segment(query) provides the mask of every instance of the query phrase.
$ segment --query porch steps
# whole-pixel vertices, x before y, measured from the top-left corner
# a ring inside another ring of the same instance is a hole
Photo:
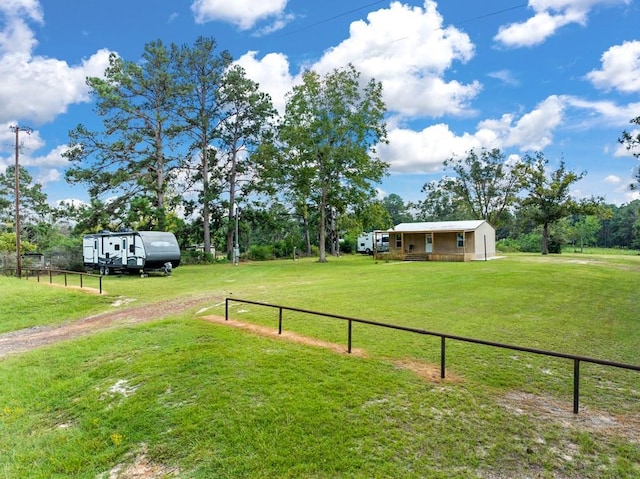
[[[404,261],[428,261],[429,259],[429,254],[425,253],[407,253],[404,258]]]

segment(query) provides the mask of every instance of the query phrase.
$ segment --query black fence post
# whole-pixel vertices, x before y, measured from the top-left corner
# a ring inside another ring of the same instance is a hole
[[[102,294],[102,276],[99,276],[99,294]]]
[[[282,329],[283,313],[283,309],[281,306],[279,309],[278,332],[278,334],[281,335],[282,333]]]
[[[225,301],[225,321],[228,321],[228,314],[229,302],[229,298],[226,298]]]
[[[578,415],[579,409],[579,382],[580,370],[579,372],[580,364],[580,360],[576,358],[574,360],[574,386],[573,413]]]
[[[80,288],[83,288],[83,275],[84,274],[80,273]]]
[[[445,340],[446,341],[444,336],[441,336],[441,368],[440,375],[441,379],[445,379],[445,368],[446,360],[445,351],[446,351],[445,344]]]
[[[348,322],[348,349],[347,351],[350,355],[352,351],[352,323],[353,321],[349,319]]]

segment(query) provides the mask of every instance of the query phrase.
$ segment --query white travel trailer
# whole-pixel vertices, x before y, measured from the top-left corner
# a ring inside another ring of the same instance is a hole
[[[174,235],[168,232],[142,231],[111,232],[105,231],[98,233],[84,235],[83,240],[83,260],[85,268],[89,271],[98,270],[101,275],[108,275],[116,271],[123,272],[135,271],[142,275],[150,271],[161,271],[168,275],[172,270],[180,264],[181,257],[178,243]]]
[[[367,233],[363,233],[357,237],[357,252],[364,254],[372,254],[375,252],[382,252],[389,251],[389,235],[387,232],[377,231]]]

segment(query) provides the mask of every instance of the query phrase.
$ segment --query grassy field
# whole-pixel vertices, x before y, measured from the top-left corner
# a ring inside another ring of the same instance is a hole
[[[310,260],[180,267],[169,277],[105,277],[103,295],[0,277],[0,332],[48,324],[56,324],[108,310],[184,297],[203,298],[206,305],[166,319],[135,326],[125,324],[87,337],[3,359],[0,364],[0,478],[192,477],[419,478],[640,478],[640,373],[586,365],[581,368],[581,414],[572,415],[572,364],[568,361],[451,342],[447,346],[447,380],[426,379],[419,373],[439,364],[439,339],[355,324],[353,345],[364,353],[350,356],[205,322],[199,316],[224,314],[224,297],[234,297],[617,361],[640,365],[640,303],[636,300],[640,279],[640,256],[565,254],[559,256],[511,255],[495,261],[460,264],[377,262],[368,257],[344,256],[322,265]],[[284,312],[284,330],[346,346],[346,326],[342,321]],[[232,302],[231,317],[276,329],[277,310]],[[134,476],[134,466],[148,475]]]

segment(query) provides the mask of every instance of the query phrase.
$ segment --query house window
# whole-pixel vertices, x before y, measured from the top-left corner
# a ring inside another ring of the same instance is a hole
[[[396,239],[396,248],[401,249],[402,247],[402,235],[398,234],[395,235]]]
[[[457,247],[460,248],[464,248],[464,233],[457,233]]]

